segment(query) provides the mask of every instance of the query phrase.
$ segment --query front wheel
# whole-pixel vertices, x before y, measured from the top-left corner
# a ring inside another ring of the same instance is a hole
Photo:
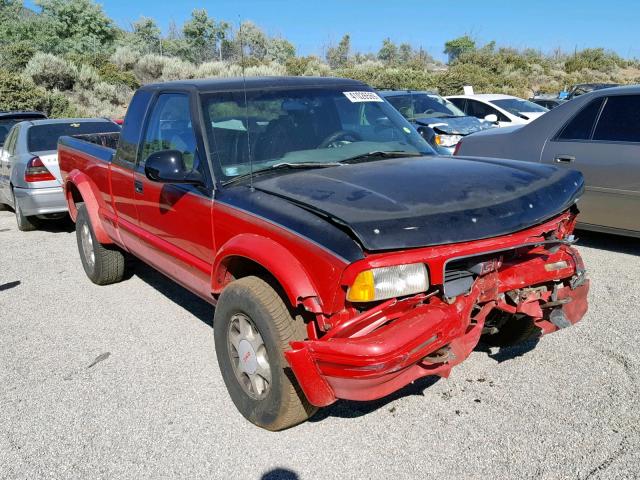
[[[289,342],[304,339],[304,323],[299,319],[293,318],[279,294],[259,277],[245,277],[229,284],[223,291],[217,304],[214,319],[214,331],[216,354],[222,375],[232,400],[242,415],[257,426],[274,431],[285,429],[307,420],[318,409],[308,403],[287,364],[283,352],[289,348]]]

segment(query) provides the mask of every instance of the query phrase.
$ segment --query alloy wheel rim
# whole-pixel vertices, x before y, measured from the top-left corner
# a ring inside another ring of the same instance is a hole
[[[83,250],[84,256],[89,266],[93,268],[95,261],[95,255],[93,247],[93,240],[88,224],[84,223],[81,228],[81,242]]]
[[[272,380],[270,363],[265,343],[263,339],[252,320],[246,314],[238,313],[233,315],[229,324],[227,339],[230,358],[235,375],[244,392],[255,400],[263,399],[269,392]]]

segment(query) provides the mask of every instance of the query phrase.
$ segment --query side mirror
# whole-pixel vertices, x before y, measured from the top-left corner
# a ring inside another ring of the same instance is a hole
[[[489,114],[484,117],[484,121],[485,120],[492,123],[498,123],[498,118],[496,114]]]
[[[175,150],[163,150],[152,154],[145,160],[145,173],[146,177],[153,181],[163,183],[190,184],[202,184],[203,180],[199,172],[188,170],[185,165],[182,152]]]

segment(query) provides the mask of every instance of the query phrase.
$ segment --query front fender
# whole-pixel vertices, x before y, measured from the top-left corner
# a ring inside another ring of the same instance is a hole
[[[213,266],[212,287],[212,292],[216,294],[220,293],[226,284],[226,275],[228,262],[235,257],[241,257],[254,262],[258,264],[271,273],[281,285],[293,307],[304,303],[306,309],[318,314],[322,312],[319,296],[315,287],[309,276],[298,259],[280,244],[273,240],[256,234],[242,234],[231,239],[220,248]]]
[[[99,215],[100,203],[103,201],[97,187],[88,175],[76,169],[70,172],[66,179],[64,186],[65,197],[68,205],[70,214],[75,222],[77,215],[77,210],[75,202],[73,198],[72,185],[77,189],[81,196],[86,208],[97,240],[102,244],[110,244],[114,243],[105,230]],[[101,208],[106,208],[103,204]]]

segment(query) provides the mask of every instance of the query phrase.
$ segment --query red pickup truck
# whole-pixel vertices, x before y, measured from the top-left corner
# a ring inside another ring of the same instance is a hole
[[[341,399],[366,401],[382,397],[428,374],[448,377],[452,367],[465,360],[480,340],[490,345],[505,346],[566,327],[580,320],[587,310],[588,282],[580,255],[572,246],[578,199],[584,189],[581,173],[540,165],[500,160],[439,157],[399,113],[365,84],[353,80],[322,78],[258,78],[176,82],[145,86],[134,94],[120,134],[62,137],[59,143],[59,161],[70,213],[76,224],[79,253],[86,273],[93,282],[103,285],[122,280],[126,254],[132,254],[215,306],[213,325],[217,358],[228,391],[239,411],[250,421],[266,429],[279,430],[306,420],[317,409]]]

